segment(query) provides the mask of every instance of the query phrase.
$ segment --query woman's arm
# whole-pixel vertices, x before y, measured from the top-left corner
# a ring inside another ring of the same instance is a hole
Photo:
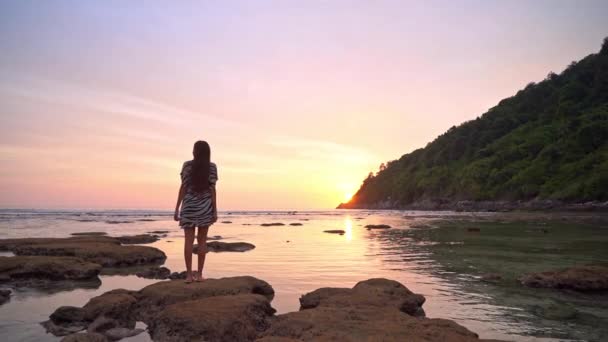
[[[177,221],[181,220],[180,219],[179,214],[179,210],[183,200],[185,193],[184,185],[182,184],[180,187],[177,200],[174,216],[174,220]]]
[[[217,199],[215,186],[211,186],[211,190],[213,205],[213,212],[214,222],[217,221]]]

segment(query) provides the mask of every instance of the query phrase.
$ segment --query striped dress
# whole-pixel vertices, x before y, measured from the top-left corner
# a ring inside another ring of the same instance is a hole
[[[197,193],[192,190],[190,185],[191,181],[192,161],[188,161],[183,164],[181,175],[182,184],[186,190],[181,209],[179,225],[183,228],[188,228],[209,226],[214,223],[214,216],[213,201],[211,191],[207,191],[203,193]],[[210,163],[209,180],[210,187],[214,187],[218,179],[217,167],[214,163]]]

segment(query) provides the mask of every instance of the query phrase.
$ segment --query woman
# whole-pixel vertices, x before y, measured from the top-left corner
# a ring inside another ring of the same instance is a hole
[[[181,175],[181,182],[174,217],[185,233],[184,255],[187,272],[186,283],[204,280],[202,274],[207,248],[206,243],[209,226],[217,221],[217,207],[215,185],[218,179],[216,164],[210,162],[210,147],[206,141],[198,141],[194,144],[193,155],[194,159],[183,164]],[[195,230],[198,226],[197,240],[198,244],[198,266],[197,273],[193,275],[192,270],[192,255]]]

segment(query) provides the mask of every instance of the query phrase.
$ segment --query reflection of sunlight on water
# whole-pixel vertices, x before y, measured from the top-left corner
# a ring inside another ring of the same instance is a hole
[[[347,241],[351,241],[352,239],[352,221],[350,217],[351,216],[346,216],[345,219],[344,223],[345,225],[345,237]]]

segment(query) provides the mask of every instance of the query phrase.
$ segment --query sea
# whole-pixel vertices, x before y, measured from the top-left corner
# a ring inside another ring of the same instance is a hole
[[[272,304],[278,314],[299,310],[299,296],[321,287],[351,287],[361,280],[381,277],[399,281],[413,291],[427,297],[424,306],[427,317],[451,319],[479,334],[481,338],[521,341],[557,341],[560,327],[545,326],[529,312],[518,306],[497,305],[491,294],[469,291],[469,283],[479,280],[469,275],[450,272],[433,258],[432,250],[425,248],[425,242],[413,240],[395,232],[442,219],[475,218],[492,219],[493,213],[472,213],[415,211],[325,210],[319,211],[221,211],[217,222],[209,229],[209,236],[219,235],[227,242],[249,242],[257,247],[249,252],[208,253],[204,273],[206,278],[215,278],[248,275],[267,281],[276,290]],[[146,210],[27,210],[4,209],[0,211],[0,239],[35,237],[67,237],[76,232],[105,232],[111,236],[142,234],[157,230],[169,230],[167,236],[149,245],[163,250],[167,256],[165,264],[172,272],[185,270],[183,258],[183,235],[170,211]],[[0,341],[57,341],[61,339],[47,333],[41,325],[55,309],[63,305],[82,306],[90,299],[112,289],[120,288],[137,290],[160,280],[143,279],[133,275],[102,275],[100,286],[62,290],[14,289],[12,299],[0,307]],[[369,224],[388,224],[393,228],[384,230],[369,230],[364,227]],[[150,336],[144,333],[123,341],[150,341]],[[324,230],[344,230],[344,235],[328,234]],[[261,223],[283,223],[283,226],[263,227]],[[4,256],[11,256],[11,252],[0,252]]]

